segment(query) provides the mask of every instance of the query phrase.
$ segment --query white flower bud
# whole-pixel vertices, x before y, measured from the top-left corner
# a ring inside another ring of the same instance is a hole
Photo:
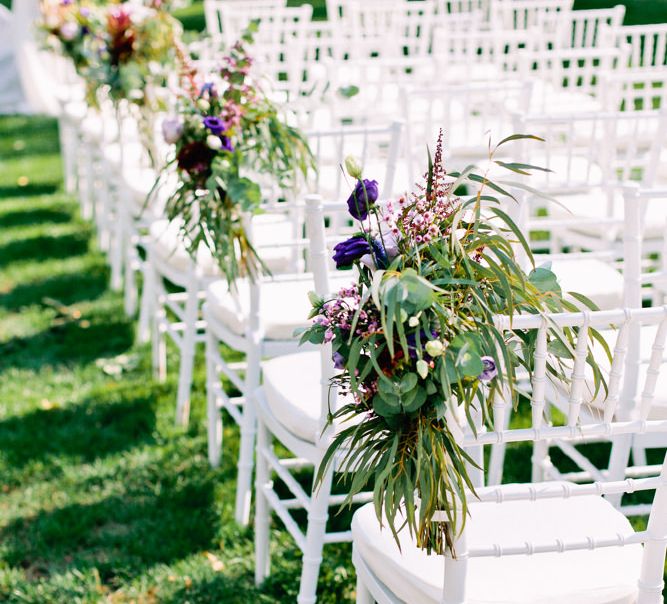
[[[358,159],[359,158],[349,155],[344,159],[345,167],[346,171],[351,177],[361,181],[362,173],[362,167]]]
[[[444,346],[442,342],[438,340],[432,340],[426,343],[425,348],[426,352],[432,357],[436,357],[442,355],[444,351]]]
[[[213,135],[212,134],[207,137],[206,142],[207,146],[211,149],[216,151],[222,149],[222,141],[219,136]]]
[[[417,372],[423,380],[427,377],[429,369],[428,365],[426,361],[422,359],[421,359],[417,361],[416,366]]]
[[[205,99],[198,99],[197,104],[198,108],[203,112],[205,112],[209,111],[210,107],[210,103]]]

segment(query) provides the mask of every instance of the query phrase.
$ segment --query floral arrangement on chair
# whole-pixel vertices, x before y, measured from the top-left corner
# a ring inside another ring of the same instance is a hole
[[[64,55],[72,59],[78,74],[86,80],[91,102],[99,88],[106,87],[113,100],[128,100],[139,105],[147,101],[145,92],[147,87],[165,77],[167,68],[175,62],[175,48],[180,38],[180,25],[163,7],[163,2],[152,0],[144,6],[113,3],[77,2],[73,0],[52,0],[42,4],[42,28]]]
[[[329,301],[313,297],[312,324],[302,335],[302,342],[331,343],[337,373],[333,385],[352,394],[355,401],[330,414],[329,423],[340,422],[318,471],[320,478],[336,455],[342,456],[340,471],[354,475],[348,500],[374,481],[374,501],[379,520],[386,521],[394,536],[405,522],[421,547],[441,553],[452,548],[457,529],[463,526],[467,512],[467,493],[475,493],[466,465],[475,463],[458,444],[454,434],[467,419],[469,429],[475,431],[475,413],[490,423],[494,396],[505,396],[518,405],[517,369],[530,370],[534,334],[501,331],[494,325],[495,316],[577,309],[564,297],[554,273],[547,267],[539,267],[526,274],[516,260],[512,240],[522,246],[532,261],[527,243],[515,224],[486,190],[509,195],[502,187],[469,170],[448,175],[442,163],[442,133],[423,185],[394,203],[378,204],[378,183],[364,178],[355,160],[346,161],[347,172],[358,181],[346,204],[360,231],[334,247],[336,268],[358,267],[358,280]],[[550,370],[556,380],[571,354],[572,333],[550,325]],[[453,193],[462,183],[475,186],[479,192],[466,200]],[[499,161],[495,164],[524,174],[537,167]],[[601,372],[593,359],[589,359],[597,388],[607,388]],[[432,520],[437,511],[446,511],[447,522],[438,524]],[[574,295],[579,301],[595,307],[582,296]],[[497,147],[522,135],[501,140]]]
[[[265,269],[248,236],[244,219],[259,211],[262,194],[260,183],[268,177],[282,189],[295,188],[300,174],[304,177],[313,166],[313,157],[302,134],[284,120],[277,107],[253,80],[251,73],[252,59],[246,49],[257,29],[257,22],[252,22],[223,59],[223,65],[218,76],[198,84],[199,75],[185,65],[183,72],[184,89],[179,100],[178,116],[162,123],[165,142],[175,145],[175,159],[165,168],[165,174],[175,165],[179,177],[177,188],[167,201],[166,210],[169,219],[181,218],[188,251],[194,254],[202,241],[209,249],[231,285],[242,275],[254,280]]]

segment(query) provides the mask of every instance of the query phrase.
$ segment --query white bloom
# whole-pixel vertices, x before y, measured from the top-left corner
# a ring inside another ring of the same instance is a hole
[[[76,36],[78,32],[78,26],[76,23],[68,21],[63,24],[60,28],[60,34],[63,39],[69,41],[73,40]]]
[[[206,142],[207,146],[211,149],[216,151],[222,149],[222,141],[219,136],[218,136],[212,134],[207,137]]]

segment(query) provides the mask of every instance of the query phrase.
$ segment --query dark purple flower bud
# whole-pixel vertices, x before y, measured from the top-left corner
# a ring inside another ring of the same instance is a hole
[[[227,126],[223,120],[218,117],[212,116],[208,116],[203,119],[203,124],[211,133],[215,135],[219,135],[227,129]]]
[[[334,363],[334,367],[339,370],[343,370],[345,367],[345,360],[342,354],[336,351],[332,354],[332,359]]]
[[[218,96],[218,94],[214,84],[210,82],[204,84],[200,90],[199,98],[214,98]]]
[[[334,260],[338,269],[350,267],[354,261],[371,252],[371,247],[365,237],[361,235],[357,235],[337,244],[334,248],[333,260]]]
[[[495,361],[491,356],[485,356],[481,358],[484,368],[482,372],[478,377],[479,380],[483,382],[488,382],[495,378],[498,374],[498,372]]]
[[[378,185],[377,181],[365,179],[363,181],[358,180],[354,190],[347,201],[348,209],[353,218],[359,220],[363,220],[367,219],[369,207],[378,199],[379,193]]]
[[[222,146],[221,149],[226,151],[233,152],[234,148],[229,137],[223,135],[223,136],[220,137],[222,142]]]

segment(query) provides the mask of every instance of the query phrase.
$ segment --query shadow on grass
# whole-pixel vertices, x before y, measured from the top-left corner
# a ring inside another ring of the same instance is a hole
[[[181,604],[185,602],[207,603],[214,604],[221,602],[228,604],[246,604],[250,601],[257,602],[268,602],[264,599],[260,600],[260,596],[253,584],[251,576],[241,577],[230,576],[224,572],[203,580],[194,580],[190,586],[179,585],[173,592],[166,595],[161,595],[160,600],[161,604]],[[287,602],[294,602],[294,597],[290,598],[285,594]],[[280,600],[273,600],[274,604]]]
[[[0,422],[0,441],[2,445],[2,454],[10,473],[19,473],[23,467],[35,461],[40,461],[40,468],[62,462],[63,456],[86,463],[113,453],[123,451],[142,443],[152,442],[156,423],[155,412],[155,399],[151,390],[126,387],[112,387],[71,406],[46,410],[39,409],[23,415],[15,416]]]
[[[72,256],[86,254],[89,250],[89,242],[91,235],[91,228],[85,227],[74,233],[65,234],[56,236],[44,235],[12,241],[0,247],[0,267],[6,266],[15,261],[38,260],[43,260],[57,258],[67,258]]]
[[[115,356],[127,350],[132,346],[134,338],[133,324],[128,320],[113,319],[97,323],[93,317],[90,322],[78,321],[56,325],[35,335],[24,338],[13,338],[0,347],[0,371],[9,367],[30,369],[34,370],[46,365],[57,366],[88,363],[102,357]]]
[[[15,197],[27,197],[41,195],[48,195],[56,193],[60,187],[59,183],[51,182],[44,182],[42,183],[31,183],[25,186],[10,186],[4,185],[0,186],[0,200]]]
[[[110,270],[106,266],[101,264],[86,267],[85,272],[79,272],[65,273],[44,279],[16,286],[9,293],[0,295],[0,306],[10,311],[14,311],[26,306],[41,303],[44,298],[52,298],[65,305],[71,305],[78,302],[95,300],[106,292]]]
[[[72,212],[64,208],[37,208],[32,210],[24,210],[13,212],[8,212],[0,215],[0,228],[7,228],[27,226],[49,223],[56,224],[60,224],[70,222],[73,218]]]
[[[0,531],[4,553],[4,561],[9,565],[25,569],[27,574],[47,576],[74,568],[79,571],[96,567],[102,582],[114,586],[157,564],[166,564],[211,547],[216,529],[214,490],[215,483],[210,475],[192,474],[182,477],[175,468],[168,469],[162,468],[159,485],[132,485],[121,495],[116,495],[91,503],[76,503],[52,510],[43,511],[31,517],[16,520]],[[131,483],[133,478],[130,472],[126,480]]]

